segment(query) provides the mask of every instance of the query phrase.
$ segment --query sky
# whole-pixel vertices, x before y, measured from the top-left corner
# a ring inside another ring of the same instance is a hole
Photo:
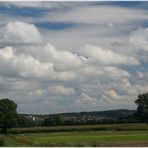
[[[56,2],[46,1],[47,2],[35,1],[37,2],[29,1],[12,1],[8,2],[0,2],[0,98],[9,98],[17,103],[17,109],[19,113],[44,114],[87,111],[95,111],[119,109],[136,109],[135,101],[138,95],[148,92],[148,14],[148,2],[76,2],[64,2],[60,1]]]

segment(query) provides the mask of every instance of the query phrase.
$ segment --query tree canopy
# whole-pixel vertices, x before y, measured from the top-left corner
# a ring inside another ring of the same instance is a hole
[[[2,131],[2,132],[7,133],[7,129],[10,128],[14,127],[16,125],[17,121],[17,114],[16,107],[17,109],[17,104],[11,100],[7,99],[1,99],[0,102],[0,127]]]
[[[147,93],[139,95],[137,100],[134,102],[138,105],[136,113],[136,117],[143,122],[147,122],[148,124],[148,91]]]

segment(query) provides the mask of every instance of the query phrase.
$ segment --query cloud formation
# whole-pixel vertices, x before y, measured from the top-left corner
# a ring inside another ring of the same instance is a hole
[[[147,68],[148,54],[148,30],[143,23],[147,18],[147,9],[117,6],[104,4],[86,3],[69,3],[65,2],[61,3],[57,2],[52,3],[50,2],[43,3],[39,2],[32,3],[26,2],[22,3],[16,2],[5,2],[0,5],[11,12],[15,9],[16,12],[10,15],[8,11],[0,12],[0,19],[5,21],[0,23],[0,98],[12,98],[18,105],[18,111],[22,113],[49,113],[78,111],[99,110],[124,108],[135,109],[134,101],[138,94],[146,92],[148,89],[147,79],[148,80]],[[27,15],[23,16],[23,11],[18,15],[19,8],[30,11],[32,7],[37,12],[41,11],[42,15],[34,16]],[[61,25],[71,23],[70,27],[64,28]],[[53,21],[58,29],[50,27]],[[39,28],[38,23],[43,23]]]
[[[14,49],[11,47],[6,47],[2,49],[0,49],[1,65],[3,70],[2,73],[4,73],[6,76],[7,74],[9,75],[9,73],[14,73],[18,74],[19,76],[26,77],[47,77],[52,71],[53,67],[52,67],[53,65],[49,63],[42,63],[36,59],[34,58],[30,55],[26,55],[24,54],[18,55],[14,53]],[[3,67],[5,65],[7,65],[7,67],[5,70]],[[8,73],[7,72],[7,68],[11,71]],[[5,72],[6,69],[6,74]]]
[[[41,43],[42,39],[41,38],[40,32],[37,29],[33,24],[26,23],[24,22],[17,21],[13,22],[9,22],[8,25],[7,23],[3,30],[3,38],[4,42],[6,42],[18,44],[37,44]]]
[[[99,6],[94,5],[90,5],[90,6],[81,7],[77,7],[73,9],[68,11],[68,13],[56,13],[52,15],[48,14],[50,15],[45,16],[45,18],[51,18],[51,21],[62,22],[70,22],[77,23],[96,24],[104,24],[102,23],[108,24],[109,22],[114,24],[124,24],[129,23],[133,21],[142,20],[140,19],[146,20],[147,18],[147,11],[142,10],[138,10],[126,8],[119,7],[113,6],[105,6],[97,5]],[[72,16],[74,17],[71,17]]]
[[[134,44],[134,47],[139,49],[140,50],[148,51],[148,28],[143,29],[142,27],[141,29],[139,29],[134,32],[133,33],[130,38],[130,42],[133,46]]]
[[[119,54],[108,49],[104,49],[98,46],[98,47],[96,46],[87,44],[84,50],[81,50],[80,53],[81,54],[89,59],[89,58],[96,61],[99,65],[99,63],[102,64],[109,65],[124,64],[129,65],[127,64],[132,65],[138,65],[139,63],[139,62],[136,58],[132,57]]]

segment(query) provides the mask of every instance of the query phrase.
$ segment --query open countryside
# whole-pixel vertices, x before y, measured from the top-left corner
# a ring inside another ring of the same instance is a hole
[[[17,114],[16,107],[17,109],[17,104],[13,101],[9,99],[0,99],[0,125],[1,129],[0,136],[0,146],[62,146],[148,146],[148,111],[148,92],[143,94],[138,95],[138,99],[134,100],[137,105],[137,110],[128,110],[122,109],[118,110],[98,111],[89,112],[69,113],[64,113],[48,115],[35,115]]]
[[[4,140],[5,145],[3,146],[147,146],[148,144],[148,126],[145,124],[120,124],[118,125],[95,125],[71,126],[49,127],[42,127],[30,128],[24,129],[26,128],[11,129],[17,132],[21,134],[19,134],[1,135],[1,136]],[[43,130],[44,130],[44,133],[39,133],[38,132]],[[29,133],[24,133],[26,129]],[[49,133],[45,133],[46,131],[50,132]],[[64,128],[64,132],[62,132],[63,130]],[[53,132],[48,131],[50,130]]]
[[[62,1],[48,1],[40,0],[12,1],[0,1],[0,147],[90,147],[137,147],[148,146],[148,1]]]

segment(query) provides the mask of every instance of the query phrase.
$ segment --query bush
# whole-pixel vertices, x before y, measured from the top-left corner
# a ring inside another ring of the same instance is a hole
[[[0,139],[0,146],[4,146],[4,140],[1,136]]]

